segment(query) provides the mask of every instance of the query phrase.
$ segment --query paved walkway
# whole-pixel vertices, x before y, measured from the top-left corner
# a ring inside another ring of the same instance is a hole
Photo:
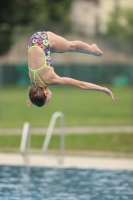
[[[66,156],[63,160],[63,164],[59,164],[59,158],[55,157],[39,155],[31,155],[29,159],[29,161],[30,165],[35,166],[55,167],[79,167],[103,169],[120,170],[133,170],[133,159],[112,158],[93,157],[84,157]],[[0,156],[0,164],[3,165],[24,165],[25,163],[23,157],[19,154],[11,154],[1,153]]]
[[[116,132],[133,133],[133,126],[131,125],[129,126],[85,126],[81,127],[83,126],[71,127],[67,127],[66,126],[65,131],[66,135],[68,133],[103,133]],[[21,134],[22,132],[22,128],[0,128],[0,134]],[[41,127],[31,127],[30,129],[31,133],[34,133],[45,134],[47,130],[47,128],[45,127],[39,128]],[[56,134],[60,133],[60,128],[56,128],[55,126],[53,133],[57,133]]]

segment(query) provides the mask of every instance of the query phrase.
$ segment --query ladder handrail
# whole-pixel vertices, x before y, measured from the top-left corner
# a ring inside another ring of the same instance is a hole
[[[30,170],[29,165],[30,161],[29,163],[30,157],[29,159],[30,149],[30,134],[29,130],[30,124],[27,122],[25,122],[23,126],[21,141],[20,146],[20,153],[22,154],[24,162],[25,170],[26,168],[26,173],[29,174]]]
[[[58,111],[54,113],[51,118],[48,129],[47,130],[45,139],[43,145],[42,150],[43,154],[46,154],[48,147],[51,137],[51,135],[52,135],[55,124],[56,121],[59,116],[61,119],[61,128],[60,143],[60,152],[62,159],[64,155],[64,143],[65,145],[64,138],[65,134],[64,133],[64,127],[65,125],[64,114],[61,112]],[[61,160],[60,161],[61,163]]]
[[[26,144],[29,143],[29,130],[30,124],[27,122],[25,122],[23,126],[22,134],[20,146],[20,152],[23,156],[24,155],[26,150],[26,146],[30,144]]]

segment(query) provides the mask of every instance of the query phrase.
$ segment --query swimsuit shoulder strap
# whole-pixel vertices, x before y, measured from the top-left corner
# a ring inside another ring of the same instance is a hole
[[[48,86],[45,84],[44,83],[39,76],[36,70],[32,70],[30,67],[29,69],[33,72],[33,76],[35,85],[37,85],[36,82],[36,76],[38,78],[41,83],[45,86]]]

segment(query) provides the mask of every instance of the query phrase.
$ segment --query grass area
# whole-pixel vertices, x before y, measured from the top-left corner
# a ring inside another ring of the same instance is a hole
[[[77,126],[100,125],[133,125],[133,118],[132,95],[132,87],[109,87],[114,94],[115,98],[115,102],[111,102],[109,98],[106,94],[98,92],[90,91],[84,91],[77,88],[69,87],[52,86],[51,89],[53,93],[52,99],[49,104],[48,104],[42,108],[38,108],[34,106],[27,108],[25,103],[28,95],[28,89],[25,87],[14,87],[16,86],[8,87],[4,87],[1,93],[0,104],[0,127],[22,127],[25,121],[29,121],[32,127],[43,126],[47,127],[51,118],[52,114],[56,111],[60,111],[64,113],[66,118],[66,126]],[[57,125],[59,125],[59,120],[57,120]]]
[[[85,150],[92,151],[113,152],[129,153],[133,153],[133,133],[128,134],[120,133],[107,133],[109,134],[103,133],[105,134],[67,134],[65,140],[65,149],[68,150],[73,150],[73,151],[77,150],[81,151]],[[13,135],[6,135],[2,134],[4,135],[0,135],[0,149],[3,151],[10,148],[10,150],[12,149],[19,148],[21,139],[21,135],[17,134]],[[31,148],[36,149],[41,149],[43,144],[44,139],[44,135],[34,134],[31,138]],[[60,136],[58,135],[53,135],[50,142],[49,149],[59,149],[60,145]]]

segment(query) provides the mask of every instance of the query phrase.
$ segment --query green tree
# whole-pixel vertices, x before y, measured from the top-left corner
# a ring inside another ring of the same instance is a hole
[[[120,40],[122,41],[126,41],[133,45],[133,9],[131,8],[123,8],[125,9],[120,9],[117,11],[113,12],[110,14],[110,18],[108,22],[107,23],[107,35],[111,37],[115,37]]]
[[[4,0],[1,0],[0,3],[0,42],[1,46],[0,51],[0,55],[3,54],[8,51],[9,48],[11,44],[11,38],[13,31],[14,27],[18,25],[19,24],[24,25],[29,23],[32,21],[32,17],[30,16],[30,12],[28,12],[28,7],[30,7],[31,1],[13,0],[8,1]]]
[[[73,0],[21,0],[8,0],[10,1],[5,0],[1,0],[0,3],[0,42],[1,46],[0,51],[0,55],[1,55],[7,52],[10,47],[13,30],[18,26],[23,26],[27,25],[47,23],[54,22],[60,22],[64,23],[68,22],[69,18],[69,13],[72,1]]]

